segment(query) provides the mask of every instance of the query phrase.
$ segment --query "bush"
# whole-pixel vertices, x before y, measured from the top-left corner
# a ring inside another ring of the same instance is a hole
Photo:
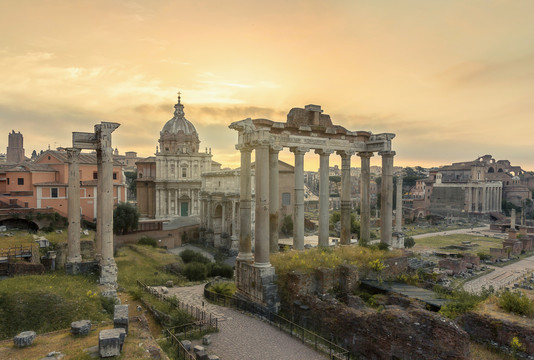
[[[389,245],[386,243],[381,242],[377,244],[377,248],[380,250],[385,251],[389,250]]]
[[[113,215],[113,230],[115,234],[119,235],[128,233],[129,231],[136,230],[138,226],[139,217],[139,213],[136,207],[128,203],[123,202],[118,204],[114,210]]]
[[[190,282],[191,281],[201,281],[206,279],[207,277],[208,271],[206,266],[204,263],[196,262],[190,262],[185,266],[184,270],[184,274]]]
[[[291,216],[288,215],[284,217],[282,222],[281,231],[284,235],[288,236],[292,236],[293,234],[293,221]]]
[[[445,297],[452,299],[448,303],[441,307],[439,313],[449,318],[454,319],[459,316],[468,312],[476,308],[478,304],[484,300],[489,296],[490,292],[484,291],[480,294],[473,294],[463,290],[461,291],[455,291],[451,294]]]
[[[180,253],[180,256],[184,262],[185,263],[187,264],[193,262],[201,263],[206,264],[212,262],[208,258],[199,252],[193,251],[195,250],[186,249]]]
[[[513,313],[520,315],[530,316],[534,315],[534,302],[530,300],[524,295],[519,291],[509,292],[511,291],[505,291],[500,293],[498,297],[498,303],[499,307],[508,312]]]
[[[231,279],[233,276],[233,270],[232,266],[222,263],[209,263],[207,267],[208,271],[208,276],[211,277],[220,276]]]
[[[148,236],[143,236],[139,239],[138,244],[141,245],[145,245],[154,247],[154,248],[158,246],[158,244],[157,240]]]
[[[484,261],[493,259],[492,258],[492,256],[488,254],[482,252],[478,252],[477,255],[480,259],[480,260]]]
[[[407,248],[411,248],[415,245],[415,241],[414,238],[409,236],[404,239],[404,247]]]
[[[209,287],[208,290],[216,293],[219,294],[227,296],[233,296],[236,291],[236,287],[235,283],[231,282],[220,282],[222,283],[217,283]]]

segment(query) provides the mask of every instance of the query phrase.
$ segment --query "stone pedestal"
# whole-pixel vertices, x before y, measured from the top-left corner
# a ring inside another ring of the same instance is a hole
[[[244,262],[236,262],[236,273],[240,275],[236,279],[238,291],[238,295],[246,300],[252,301],[259,304],[264,307],[266,311],[278,312],[280,304],[277,290],[275,269],[271,266],[267,267],[256,267],[252,264]]]
[[[23,347],[30,346],[33,342],[37,334],[33,331],[26,331],[20,333],[16,336],[13,339],[15,347]]]
[[[118,269],[114,259],[111,259],[107,262],[101,261],[100,268],[100,274],[99,281],[101,285],[106,285],[117,289],[117,275]]]
[[[91,321],[89,320],[79,320],[81,321],[72,322],[71,325],[71,334],[75,335],[76,336],[84,336],[88,335],[91,329]]]
[[[114,328],[121,328],[125,329],[125,332],[128,333],[129,321],[128,312],[129,306],[127,305],[115,305],[114,310]]]
[[[119,356],[124,342],[125,334],[125,330],[121,328],[122,329],[112,329],[102,330],[99,334],[99,355],[103,358],[108,357]]]
[[[394,232],[392,235],[392,240],[391,247],[394,249],[404,249],[404,233],[400,232]]]

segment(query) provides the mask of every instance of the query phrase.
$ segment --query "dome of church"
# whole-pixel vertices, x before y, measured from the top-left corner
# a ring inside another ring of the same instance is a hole
[[[198,134],[193,124],[185,118],[184,107],[181,103],[181,99],[178,95],[178,102],[174,106],[175,109],[173,118],[166,122],[161,131],[159,140],[161,152],[165,154],[172,154],[197,153],[199,148],[199,139]]]
[[[161,133],[176,134],[183,130],[184,135],[191,135],[196,134],[196,130],[193,124],[185,118],[185,115],[183,109],[184,108],[180,101],[180,98],[178,98],[178,103],[174,105],[175,109],[173,118],[166,123],[162,129]]]

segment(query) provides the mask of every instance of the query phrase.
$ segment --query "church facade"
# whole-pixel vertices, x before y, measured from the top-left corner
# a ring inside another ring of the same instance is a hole
[[[220,169],[220,164],[212,160],[211,148],[199,153],[200,140],[196,129],[192,123],[185,118],[184,107],[179,96],[175,107],[174,115],[163,127],[160,133],[159,143],[155,156],[144,159],[137,162],[137,194],[138,208],[142,217],[148,218],[167,219],[176,217],[199,216],[201,207],[200,203],[201,177],[203,173]]]

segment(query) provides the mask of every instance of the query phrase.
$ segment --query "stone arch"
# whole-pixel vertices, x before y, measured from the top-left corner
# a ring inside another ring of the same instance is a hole
[[[222,230],[222,205],[221,203],[217,203],[214,208],[212,225],[213,223],[213,230],[215,234],[220,234]]]
[[[36,223],[34,221],[28,220],[24,218],[9,217],[1,220],[0,221],[0,225],[5,225],[8,229],[12,228],[23,229],[27,229],[28,231],[37,232],[40,228],[40,226]]]
[[[493,167],[491,167],[488,169],[488,173],[494,173],[495,171]]]
[[[500,167],[498,170],[499,173],[502,173],[503,171],[502,167],[501,169]]]

